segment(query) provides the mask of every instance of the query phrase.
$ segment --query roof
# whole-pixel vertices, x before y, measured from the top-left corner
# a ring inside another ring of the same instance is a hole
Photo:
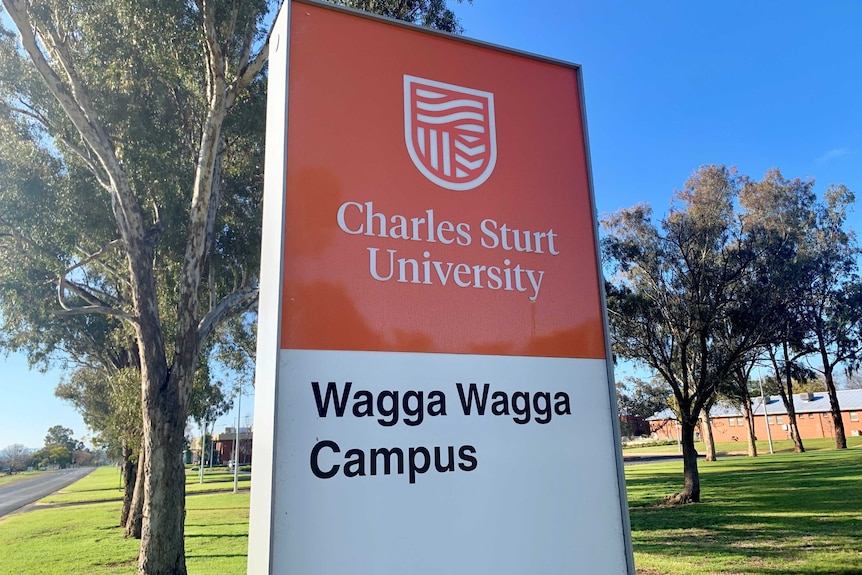
[[[822,413],[831,411],[828,393],[824,392],[814,392],[810,401],[807,393],[793,394],[794,409],[796,413]],[[862,411],[862,389],[837,390],[838,400],[841,411]],[[710,411],[710,417],[730,417],[743,415],[741,408],[728,402],[717,402]],[[766,398],[766,414],[786,414],[787,411],[779,395],[774,395]],[[676,419],[674,412],[669,409],[665,409],[646,419],[651,421],[658,420]],[[764,405],[761,397],[754,397],[752,401],[753,415],[764,415]]]

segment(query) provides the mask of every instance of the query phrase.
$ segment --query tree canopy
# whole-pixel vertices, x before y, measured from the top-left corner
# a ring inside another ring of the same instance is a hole
[[[141,447],[146,463],[140,573],[185,573],[183,543],[184,471],[179,458],[201,353],[208,358],[214,332],[219,339],[232,328],[229,319],[254,310],[257,300],[268,30],[280,2],[264,0],[120,1],[108,3],[85,0],[1,0],[16,30],[0,30],[0,223],[0,348],[26,352],[35,365],[62,360],[83,371],[68,379],[66,390],[82,405],[95,405],[84,385],[108,385],[133,372],[140,376]],[[461,30],[445,0],[415,0],[406,2],[343,3],[448,31]],[[90,419],[96,426],[98,407]]]
[[[608,216],[602,221],[605,233],[602,243],[606,267],[611,276],[608,282],[609,319],[614,353],[646,366],[670,387],[681,426],[685,482],[683,490],[672,499],[681,502],[700,500],[694,432],[699,416],[721,395],[749,402],[748,377],[757,358],[773,357],[779,391],[791,407],[793,382],[808,378],[811,369],[797,361],[805,357],[812,367],[822,370],[828,391],[830,370],[841,361],[852,370],[859,354],[860,308],[857,301],[856,253],[851,234],[844,229],[845,211],[853,196],[844,186],[831,186],[819,201],[813,193],[813,181],[785,180],[778,170],[772,170],[759,182],[723,166],[706,166],[699,168],[676,195],[670,213],[654,223],[650,207],[641,205]],[[834,398],[833,418],[840,422],[840,413]],[[844,435],[838,432],[836,439],[839,448]]]

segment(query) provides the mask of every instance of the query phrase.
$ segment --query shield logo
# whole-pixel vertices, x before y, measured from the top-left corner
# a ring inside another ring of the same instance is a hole
[[[489,178],[495,166],[497,156],[493,93],[407,75],[404,75],[404,107],[406,147],[415,166],[429,180],[446,189],[460,191],[476,188]]]

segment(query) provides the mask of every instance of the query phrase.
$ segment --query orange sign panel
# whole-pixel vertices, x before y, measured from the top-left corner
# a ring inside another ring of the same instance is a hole
[[[293,4],[290,20],[286,213],[282,349],[302,349],[429,352],[583,358],[606,358],[591,202],[576,70],[474,45],[454,45],[449,39],[372,20],[357,25],[357,17],[313,5]]]

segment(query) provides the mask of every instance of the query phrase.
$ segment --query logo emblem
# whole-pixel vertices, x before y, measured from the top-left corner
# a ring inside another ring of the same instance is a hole
[[[405,140],[408,152],[415,166],[429,180],[446,189],[460,191],[476,188],[488,179],[494,169],[497,155],[493,97],[492,93],[421,78],[404,75],[404,90]]]

